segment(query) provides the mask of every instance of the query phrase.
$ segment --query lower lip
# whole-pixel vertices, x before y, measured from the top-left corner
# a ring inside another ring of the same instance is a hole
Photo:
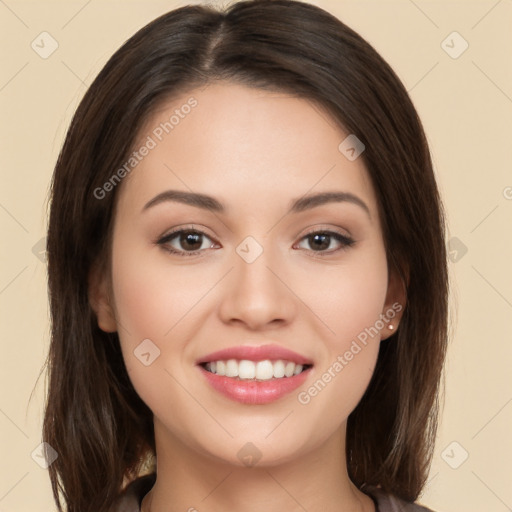
[[[214,389],[230,399],[240,403],[258,405],[270,403],[290,393],[299,387],[307,378],[312,368],[310,367],[299,374],[291,377],[276,378],[265,381],[245,380],[217,375],[204,369],[201,365],[198,367],[209,383]]]

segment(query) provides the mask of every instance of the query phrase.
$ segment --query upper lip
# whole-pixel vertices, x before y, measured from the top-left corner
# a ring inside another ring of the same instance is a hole
[[[229,348],[213,352],[198,359],[197,364],[201,364],[214,361],[223,361],[231,359],[258,361],[269,359],[270,360],[285,360],[304,365],[313,365],[310,359],[295,352],[275,344],[267,344],[258,346],[243,345]]]

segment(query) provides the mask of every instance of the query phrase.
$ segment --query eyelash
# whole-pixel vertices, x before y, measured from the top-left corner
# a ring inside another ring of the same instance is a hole
[[[337,249],[328,251],[319,251],[307,250],[317,256],[323,257],[341,251],[345,251],[355,244],[355,240],[338,232],[326,230],[312,230],[304,235],[301,239],[301,241],[313,235],[319,234],[326,235],[334,239],[340,243],[341,247]],[[199,255],[204,249],[193,251],[179,251],[166,245],[167,244],[178,235],[184,233],[191,233],[201,235],[211,239],[206,233],[196,229],[185,229],[181,228],[171,232],[165,235],[155,242],[165,250],[172,254],[185,257],[189,257]]]

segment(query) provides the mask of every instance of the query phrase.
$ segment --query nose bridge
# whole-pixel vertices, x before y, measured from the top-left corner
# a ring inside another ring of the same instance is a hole
[[[276,282],[276,276],[269,270],[280,266],[277,260],[277,251],[271,247],[267,238],[264,245],[251,236],[247,236],[236,248],[237,257],[235,274],[237,282],[237,288],[245,293],[249,293],[252,298],[260,297],[270,299],[272,295],[280,294],[281,290],[278,290],[280,283]]]
[[[293,296],[281,280],[285,281],[284,277],[278,277],[283,266],[279,258],[279,252],[270,247],[265,246],[252,237],[247,237],[236,248],[233,262],[235,267],[231,274],[221,306],[221,315],[225,321],[240,320],[252,328],[266,324],[276,320],[287,321],[294,313]]]
[[[276,251],[272,251],[268,246],[263,249],[262,245],[260,250],[250,242],[243,242],[237,249],[238,260],[236,262],[236,278],[240,286],[252,291],[252,293],[267,293],[271,291],[269,288],[276,287],[275,277],[269,269],[273,267],[279,266],[275,256]]]

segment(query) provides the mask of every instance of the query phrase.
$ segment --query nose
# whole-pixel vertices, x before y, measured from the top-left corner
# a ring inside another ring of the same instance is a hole
[[[227,277],[219,309],[219,314],[223,322],[233,324],[240,324],[251,330],[259,330],[289,324],[297,314],[298,300],[293,293],[292,288],[286,277],[288,273],[283,270],[283,261],[278,266],[276,258],[271,257],[270,251],[265,251],[254,261],[250,263],[243,260],[238,254],[234,254],[234,267]]]

